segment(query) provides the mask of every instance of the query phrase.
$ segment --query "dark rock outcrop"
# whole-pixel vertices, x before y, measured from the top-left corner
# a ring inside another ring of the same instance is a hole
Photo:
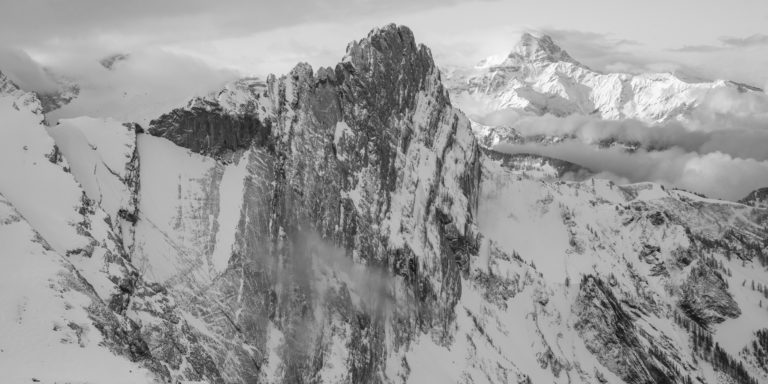
[[[662,354],[646,349],[634,324],[632,315],[624,309],[611,290],[600,278],[593,276],[585,276],[581,282],[579,295],[574,306],[574,313],[579,320],[575,324],[575,328],[583,339],[588,350],[595,355],[602,364],[625,381],[632,384],[659,383],[677,383],[680,379],[677,373],[673,371],[668,363],[659,358]]]
[[[728,318],[737,318],[741,313],[740,308],[728,290],[728,286],[720,273],[704,264],[693,267],[687,279],[681,288],[682,292],[680,300],[678,304],[686,315],[701,326],[707,328],[712,324],[722,323]]]
[[[266,144],[270,135],[270,124],[261,121],[257,116],[245,115],[228,115],[215,106],[211,109],[196,106],[189,109],[177,109],[151,121],[148,129],[150,134],[166,138],[178,145],[189,149],[194,152],[218,157],[228,151],[247,148],[254,142],[260,145]]]
[[[753,191],[745,197],[739,201],[740,203],[758,208],[768,208],[768,187],[764,187]]]

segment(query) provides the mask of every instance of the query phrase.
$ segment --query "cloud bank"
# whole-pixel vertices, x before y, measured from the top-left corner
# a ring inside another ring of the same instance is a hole
[[[551,146],[544,146],[535,144],[521,145],[500,144],[496,149],[506,153],[529,153],[561,159],[578,164],[598,172],[594,177],[609,179],[621,184],[650,181],[703,193],[708,196],[732,200],[737,200],[746,196],[749,192],[765,186],[768,182],[768,162],[751,159],[736,158],[721,152],[711,152],[703,155],[677,148],[658,151],[648,151],[643,149],[630,153],[618,148],[601,149],[584,143],[571,141]]]
[[[526,144],[520,145],[501,144],[494,149],[509,153],[531,153],[565,160],[581,165],[599,173],[598,177],[611,179],[619,183],[651,181],[692,190],[714,197],[735,200],[742,198],[755,189],[768,186],[768,95],[757,92],[743,93],[731,88],[722,88],[709,93],[693,111],[684,119],[653,125],[634,120],[613,121],[580,115],[573,115],[561,118],[550,115],[536,116],[515,111],[503,111],[482,117],[483,122],[512,127],[523,136],[529,137],[538,135],[568,137],[573,138],[555,145]],[[599,144],[613,141],[632,144],[638,149],[629,151],[620,146],[600,149]]]

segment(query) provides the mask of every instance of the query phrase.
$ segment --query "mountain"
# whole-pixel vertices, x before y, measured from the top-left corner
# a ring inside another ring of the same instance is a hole
[[[446,69],[446,84],[459,107],[464,108],[475,116],[478,123],[483,124],[482,116],[505,109],[517,109],[540,115],[545,114],[564,116],[573,114],[592,115],[605,119],[635,119],[650,123],[657,123],[683,117],[699,103],[711,90],[726,87],[736,89],[741,92],[754,92],[760,90],[740,84],[726,81],[704,82],[691,82],[669,73],[649,73],[639,74],[617,73],[602,73],[591,69],[575,60],[564,50],[555,44],[549,36],[537,37],[526,32],[514,49],[507,56],[495,56],[482,60],[472,69],[456,68]]]
[[[758,208],[768,208],[768,187],[764,188],[761,188],[751,192],[751,193],[744,198],[739,201],[740,203]]]
[[[507,155],[480,148],[469,120],[455,107],[428,48],[417,44],[409,28],[389,24],[350,44],[336,67],[314,69],[301,63],[286,75],[243,79],[155,118],[146,128],[109,119],[75,118],[45,128],[38,98],[0,81],[0,242],[0,306],[8,316],[0,317],[0,367],[10,382],[406,383],[439,382],[486,383],[755,383],[767,380],[768,209],[702,197],[650,183],[621,186],[602,180],[566,182],[563,175],[591,172],[574,164],[528,155]],[[521,52],[545,59],[571,57],[547,43],[532,40]]]

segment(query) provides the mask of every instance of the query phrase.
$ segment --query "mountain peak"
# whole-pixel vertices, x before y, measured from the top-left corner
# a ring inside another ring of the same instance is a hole
[[[475,68],[504,67],[517,67],[523,64],[546,63],[567,62],[579,65],[582,65],[568,54],[568,53],[555,43],[550,36],[544,35],[537,36],[527,32],[521,35],[520,40],[509,54],[505,55],[488,57],[477,64]]]
[[[9,92],[15,91],[19,89],[17,85],[11,80],[1,71],[0,72],[0,94],[11,93]]]
[[[420,55],[423,50],[425,54],[428,50],[423,45],[417,45],[413,33],[408,27],[392,23],[379,28],[374,29],[364,38],[360,40],[351,42],[348,46],[343,62],[351,62],[358,66],[367,67],[378,61],[372,59],[373,56],[384,55],[389,56],[393,59],[398,56],[413,59]]]
[[[549,35],[542,35],[539,37],[527,32],[522,35],[520,40],[508,57],[512,58],[514,56],[526,61],[539,62],[555,62],[562,61],[566,62],[577,63],[569,54],[555,43]]]

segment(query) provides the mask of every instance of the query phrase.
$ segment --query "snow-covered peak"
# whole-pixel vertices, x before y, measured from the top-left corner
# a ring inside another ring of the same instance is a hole
[[[553,41],[548,35],[544,35],[537,37],[529,33],[524,33],[510,56],[515,55],[528,61],[567,62],[577,63],[570,55]]]
[[[689,81],[677,75],[668,73],[605,73],[593,70],[574,59],[547,35],[539,37],[526,33],[509,55],[492,56],[483,60],[473,68],[458,68],[444,71],[444,79],[454,103],[466,112],[478,122],[485,123],[481,117],[503,110],[512,109],[540,115],[547,114],[562,116],[575,114],[592,115],[605,119],[635,119],[651,123],[657,123],[684,116],[699,105],[708,92],[715,88],[732,87],[748,93],[755,90],[731,82],[721,81]]]
[[[494,55],[480,61],[476,66],[477,69],[503,67],[518,67],[522,65],[555,63],[562,62],[571,63],[577,65],[581,64],[574,59],[563,49],[554,42],[550,36],[546,35],[537,36],[526,32],[521,37],[519,41],[510,53],[505,56],[501,55]]]

